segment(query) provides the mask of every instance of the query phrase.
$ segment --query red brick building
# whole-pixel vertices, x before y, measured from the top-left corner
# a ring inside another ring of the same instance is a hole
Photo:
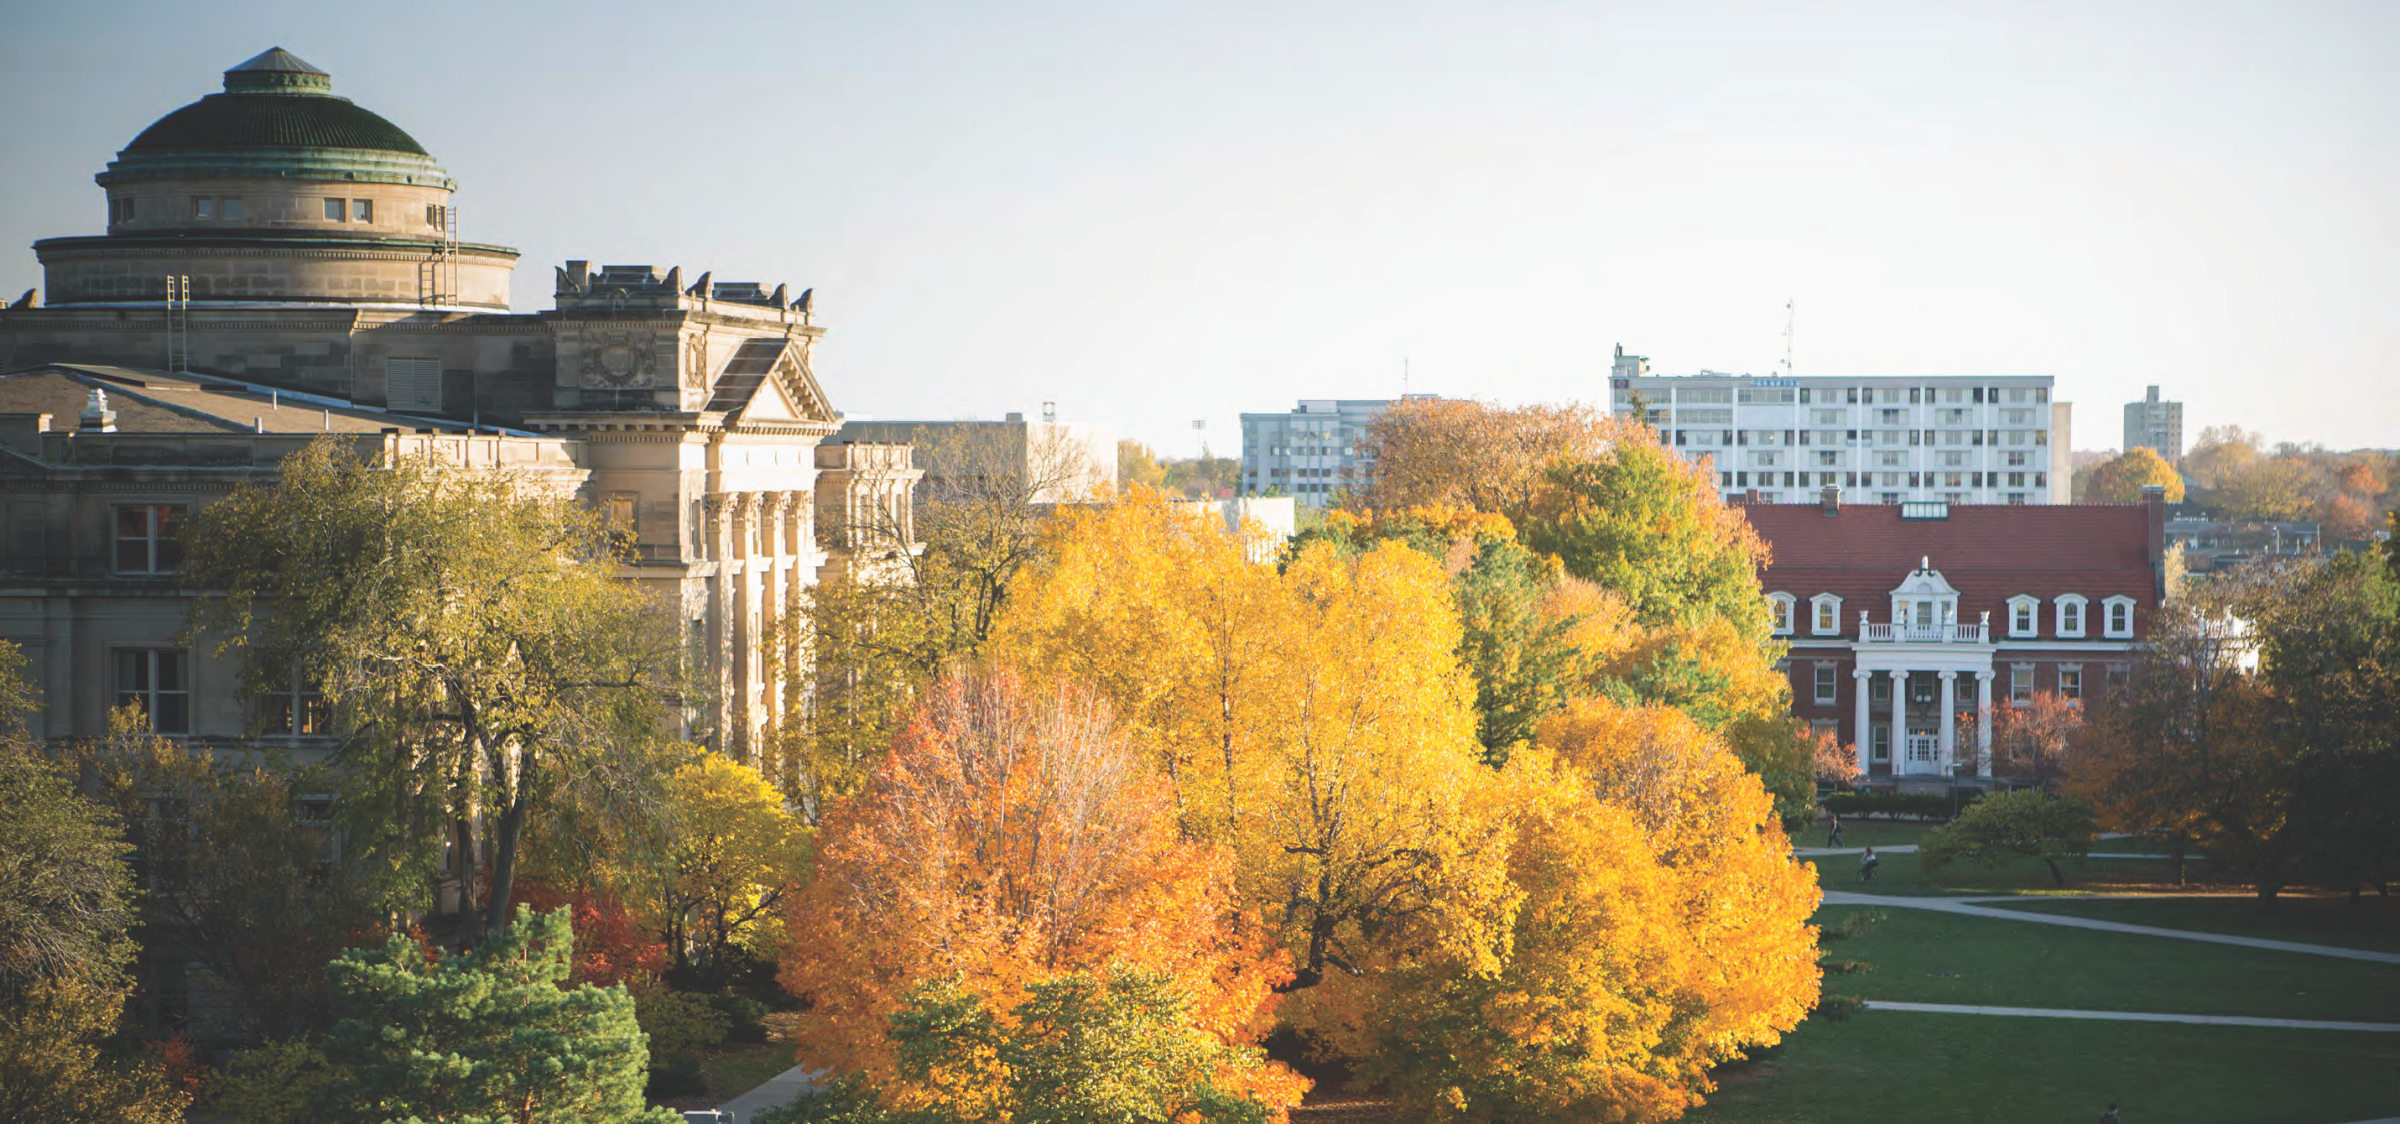
[[[1832,487],[1818,504],[1751,504],[1743,509],[1771,553],[1760,580],[1775,609],[1778,637],[1788,642],[1795,714],[1857,746],[1867,778],[1990,776],[1989,721],[1975,722],[1964,746],[1957,719],[2047,691],[2078,700],[2100,700],[2122,683],[2164,591],[2165,503],[2159,494],[2140,504],[1953,505],[1938,501],[1846,506]]]

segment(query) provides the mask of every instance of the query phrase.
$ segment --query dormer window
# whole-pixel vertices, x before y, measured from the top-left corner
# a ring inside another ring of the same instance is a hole
[[[1773,630],[1776,635],[1783,636],[1791,635],[1794,629],[1794,620],[1796,599],[1790,593],[1776,592],[1769,595],[1770,605],[1774,623]]]
[[[2036,637],[2038,631],[2038,599],[2027,595],[2019,595],[2008,600],[2009,612],[2009,636],[2016,638]]]
[[[2085,612],[2088,600],[2079,594],[2066,594],[2056,598],[2056,634],[2062,638],[2081,638],[2085,631]]]
[[[1819,636],[1837,636],[1841,634],[1841,597],[1830,594],[1820,594],[1812,597],[1812,634]]]
[[[2104,636],[2113,639],[2126,639],[2132,637],[2135,600],[2130,597],[2119,595],[2104,599]]]

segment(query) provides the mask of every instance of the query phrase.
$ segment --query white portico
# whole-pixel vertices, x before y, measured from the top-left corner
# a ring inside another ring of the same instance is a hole
[[[1974,677],[1976,749],[1973,760],[1978,777],[1992,775],[1989,734],[1995,646],[1986,611],[1974,625],[1958,623],[1959,593],[1925,558],[1890,595],[1890,620],[1877,624],[1861,609],[1855,650],[1855,725],[1860,770],[1867,773],[1874,758],[1889,755],[1892,775],[1956,776],[1963,765],[1957,745],[1959,676]]]

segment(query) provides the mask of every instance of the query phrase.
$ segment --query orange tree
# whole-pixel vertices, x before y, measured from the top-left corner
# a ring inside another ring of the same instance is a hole
[[[1162,973],[1181,997],[1180,1017],[1225,1044],[1247,1043],[1262,1033],[1273,986],[1288,974],[1255,922],[1236,907],[1226,852],[1182,837],[1155,763],[1128,743],[1105,700],[1065,684],[1029,686],[1013,673],[947,676],[933,686],[860,795],[832,803],[821,827],[816,877],[789,908],[780,982],[811,1005],[791,1034],[802,1062],[866,1080],[895,1108],[957,1107],[999,1095],[1000,1076],[948,1067],[911,1073],[895,1046],[892,1021],[934,988],[967,995],[978,1014],[1007,1024],[1054,979],[1075,974]],[[1254,1062],[1223,1080],[1274,1107],[1294,1101],[1303,1083],[1280,1068]]]
[[[2156,485],[2164,488],[2166,502],[2182,503],[2185,493],[2184,480],[2169,463],[2154,450],[2146,447],[2136,447],[2116,457],[2097,465],[2092,469],[2084,499],[2096,503],[2130,503],[2140,501],[2142,487]]]

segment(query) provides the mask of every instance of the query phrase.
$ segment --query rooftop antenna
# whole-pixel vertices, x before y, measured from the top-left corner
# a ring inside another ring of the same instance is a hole
[[[1057,419],[1057,407],[1055,401],[1045,400],[1042,404],[1042,419],[1045,424],[1055,423]]]
[[[1403,399],[1408,398],[1410,390],[1410,358],[1404,355],[1403,364]]]
[[[1782,366],[1785,377],[1795,377],[1793,362],[1793,333],[1795,317],[1795,301],[1787,297],[1786,309],[1787,321],[1784,337],[1786,346]]]

